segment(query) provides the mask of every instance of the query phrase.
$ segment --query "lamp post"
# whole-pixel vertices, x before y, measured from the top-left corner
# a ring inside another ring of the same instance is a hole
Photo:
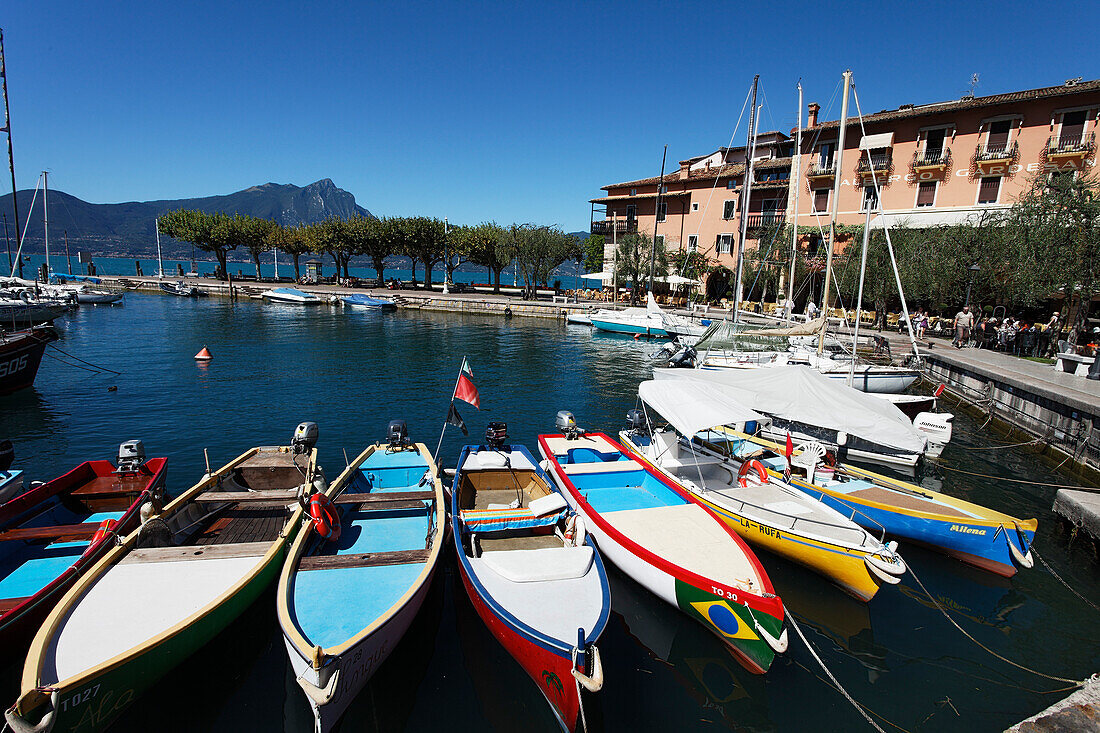
[[[980,270],[980,267],[976,263],[968,268],[969,276],[968,286],[965,303],[966,307],[970,305],[970,299],[973,280],[976,275]]]
[[[448,220],[445,216],[444,221],[445,226],[444,253],[445,277],[442,290],[443,294],[449,294],[450,290],[450,275],[448,246],[448,233],[449,235]]]

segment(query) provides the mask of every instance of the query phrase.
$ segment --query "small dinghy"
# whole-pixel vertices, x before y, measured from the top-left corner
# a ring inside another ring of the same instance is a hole
[[[281,288],[281,287],[264,291],[262,297],[267,300],[274,303],[309,305],[317,305],[325,302],[320,297],[303,291],[292,288]]]
[[[1,440],[0,445],[0,506],[13,497],[22,493],[23,481],[23,471],[11,468],[15,457],[13,445],[10,440]]]
[[[196,297],[199,293],[198,288],[194,286],[188,285],[182,281],[174,283],[160,283],[160,289],[167,294],[179,297]]]
[[[329,732],[352,701],[399,642],[424,603],[444,544],[445,506],[439,474],[426,445],[409,443],[404,421],[392,421],[389,428],[389,443],[368,446],[323,493],[312,496],[309,504],[311,520],[303,523],[290,549],[279,580],[277,599],[278,617],[293,671],[313,711],[316,733]]]
[[[20,698],[4,715],[13,730],[99,731],[107,727],[131,702],[213,638],[255,601],[275,578],[283,562],[287,543],[299,523],[309,494],[327,488],[316,464],[317,425],[307,422],[298,426],[291,446],[253,448],[187,490],[117,544],[58,602],[35,636],[24,666]],[[212,659],[211,684],[225,684],[233,659]]]
[[[557,424],[564,434],[539,436],[540,451],[548,462],[553,478],[594,537],[601,551],[630,577],[716,634],[752,673],[766,673],[775,655],[787,649],[783,606],[759,560],[736,533],[659,472],[635,460],[605,434],[579,431],[570,412],[558,412]]]
[[[389,299],[372,297],[365,294],[357,293],[355,294],[345,295],[340,297],[341,301],[346,305],[354,308],[387,311],[396,310],[397,306],[395,302]]]
[[[99,291],[80,288],[75,291],[76,302],[81,305],[87,305],[114,304],[123,300],[125,294],[120,292]]]
[[[120,446],[117,467],[108,460],[86,461],[52,481],[36,486],[0,506],[0,649],[26,645],[45,617],[68,589],[114,546],[116,537],[129,532],[137,526],[142,506],[148,502],[151,510],[163,505],[167,458],[146,459],[141,441],[128,441]]]
[[[536,684],[565,732],[574,733],[583,717],[582,689],[594,693],[602,687],[603,671],[596,643],[607,622],[610,610],[609,585],[602,561],[583,523],[524,446],[507,444],[505,423],[490,423],[485,446],[467,446],[461,451],[451,497],[451,521],[462,581],[473,606],[484,623]]]

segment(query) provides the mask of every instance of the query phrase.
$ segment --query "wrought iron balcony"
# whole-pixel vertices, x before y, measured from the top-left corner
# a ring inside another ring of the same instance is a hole
[[[893,166],[891,152],[866,155],[861,155],[856,170],[857,174],[882,174],[887,173],[892,170]]]
[[[831,157],[824,161],[819,157],[813,160],[808,168],[807,175],[808,178],[821,178],[834,176],[836,171],[836,163],[835,158]]]
[[[780,226],[784,224],[786,219],[785,212],[765,212],[761,213],[749,214],[746,218],[746,229],[749,230]]]
[[[949,166],[951,161],[951,152],[950,148],[934,148],[915,152],[913,157],[912,164],[913,168],[919,169],[924,168],[940,168]]]
[[[1054,137],[1048,138],[1046,150],[1048,157],[1068,157],[1089,154],[1095,150],[1095,131],[1085,135],[1077,135]]]
[[[1001,162],[1013,160],[1018,156],[1018,141],[1014,141],[1011,145],[998,144],[990,145],[987,143],[981,144],[977,147],[975,155],[975,162],[980,163],[984,163]]]
[[[593,221],[591,224],[591,234],[609,236],[613,234],[618,235],[624,235],[638,232],[638,224],[636,219],[618,219],[614,220]]]

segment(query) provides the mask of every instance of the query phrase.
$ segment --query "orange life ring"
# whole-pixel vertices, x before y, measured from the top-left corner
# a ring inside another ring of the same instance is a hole
[[[748,484],[747,476],[750,471],[755,469],[759,475],[761,483],[768,483],[768,475],[767,470],[759,460],[752,459],[742,463],[741,467],[738,474],[739,485],[746,488]]]
[[[322,493],[315,493],[309,497],[308,506],[308,512],[313,521],[314,529],[325,539],[329,541],[337,541],[341,535],[341,524],[339,514],[329,497]]]

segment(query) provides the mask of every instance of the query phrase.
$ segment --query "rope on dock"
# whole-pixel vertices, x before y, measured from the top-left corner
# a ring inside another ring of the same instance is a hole
[[[1047,570],[1052,575],[1063,585],[1079,598],[1090,606],[1095,610],[1100,611],[1100,607],[1084,596],[1075,589],[1056,572],[1035,549],[1033,544],[1029,549],[1040,561]]]
[[[950,615],[944,607],[927,589],[914,572],[912,566],[908,566],[909,573],[928,598],[940,611],[949,622],[965,636],[979,647],[1000,660],[1019,669],[1053,681],[1067,683],[1077,688],[1084,686],[1088,680],[1075,680],[1047,674],[1022,665],[1007,658],[986,646],[959,625]]]
[[[866,709],[851,696],[835,677],[818,655],[789,610],[784,606],[784,612],[787,619],[820,667],[826,674],[832,683],[844,696],[848,701],[878,733],[885,733],[881,727],[871,718]]]

